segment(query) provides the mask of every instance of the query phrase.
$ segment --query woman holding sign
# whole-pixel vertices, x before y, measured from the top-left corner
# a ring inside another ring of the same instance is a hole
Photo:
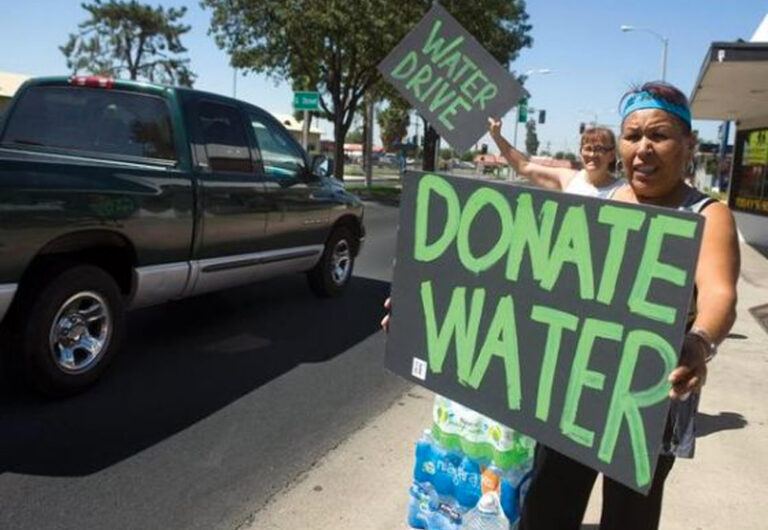
[[[551,167],[529,161],[525,156],[511,145],[501,134],[501,121],[489,117],[489,133],[499,148],[501,153],[518,174],[544,188],[587,196],[606,197],[625,181],[615,178],[613,172],[616,168],[615,137],[610,129],[602,127],[587,128],[581,136],[580,155],[584,170]]]
[[[629,181],[614,190],[608,197],[618,201],[647,204],[699,213],[706,219],[695,277],[694,299],[688,311],[689,326],[678,366],[669,376],[671,405],[663,446],[649,494],[644,496],[608,478],[604,477],[601,529],[656,529],[659,523],[664,482],[676,456],[692,458],[695,440],[693,426],[700,391],[706,379],[708,362],[714,358],[717,345],[725,338],[735,320],[736,286],[740,264],[739,250],[733,217],[727,207],[690,187],[684,181],[692,161],[696,140],[691,130],[691,117],[687,99],[678,89],[668,84],[655,82],[630,91],[621,99],[622,122],[619,152]],[[522,514],[520,530],[576,530],[580,527],[597,472],[541,444],[537,449],[533,477]]]

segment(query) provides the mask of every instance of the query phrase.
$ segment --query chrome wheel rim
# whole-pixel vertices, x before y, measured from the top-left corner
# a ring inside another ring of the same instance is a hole
[[[349,243],[344,238],[336,243],[331,256],[331,276],[335,285],[341,285],[346,281],[351,271],[352,261]]]
[[[53,359],[58,368],[69,374],[77,374],[87,371],[100,360],[109,343],[112,329],[111,323],[112,319],[108,304],[100,294],[92,291],[83,291],[72,296],[64,302],[53,320],[49,336],[50,351]]]

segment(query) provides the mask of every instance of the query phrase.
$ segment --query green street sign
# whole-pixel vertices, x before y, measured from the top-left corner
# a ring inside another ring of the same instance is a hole
[[[527,98],[525,98],[520,100],[518,110],[518,123],[527,123],[528,107],[527,102]]]
[[[316,111],[320,109],[319,98],[319,92],[311,92],[303,91],[303,92],[294,92],[293,106],[295,110]]]

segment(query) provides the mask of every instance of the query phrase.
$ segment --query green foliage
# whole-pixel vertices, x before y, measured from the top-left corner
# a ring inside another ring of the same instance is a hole
[[[475,151],[470,150],[466,152],[461,155],[460,160],[463,161],[472,162],[478,153]]]
[[[59,48],[66,58],[68,68],[75,73],[86,71],[90,73],[120,77],[126,76],[130,79],[187,86],[192,86],[196,76],[189,68],[190,59],[182,55],[188,50],[181,43],[181,36],[190,31],[190,26],[178,22],[186,14],[186,7],[165,9],[161,6],[156,8],[140,3],[136,0],[95,0],[91,4],[80,4],[90,15],[89,19],[78,25],[78,33],[71,34],[67,43]]]
[[[554,156],[555,159],[563,159],[571,161],[573,163],[577,162],[577,157],[574,153],[570,152],[568,152],[558,151]]]
[[[362,127],[358,127],[347,134],[346,138],[346,142],[356,144],[362,144],[364,140],[364,131]]]
[[[407,135],[408,128],[410,124],[409,105],[406,101],[398,96],[391,96],[389,106],[384,110],[378,113],[377,120],[380,130],[381,138],[385,152],[391,152],[395,150],[395,146],[401,139]]]
[[[353,2],[338,0],[295,0],[288,2],[281,0],[202,0],[202,5],[212,10],[210,33],[214,35],[217,44],[228,53],[234,66],[283,80],[303,79],[310,88],[321,92],[321,116],[333,122],[337,157],[336,176],[342,178],[343,170],[340,154],[355,113],[365,93],[381,79],[376,66],[407,32],[413,22],[418,20],[428,2],[422,0],[418,2],[379,0],[357,0]]]
[[[536,123],[533,119],[529,119],[526,124],[526,141],[525,139],[526,149],[527,153],[532,156],[537,154],[539,145],[540,144],[538,138],[536,131]]]
[[[453,150],[449,148],[441,148],[439,152],[439,156],[442,160],[446,161],[450,160],[453,156]]]

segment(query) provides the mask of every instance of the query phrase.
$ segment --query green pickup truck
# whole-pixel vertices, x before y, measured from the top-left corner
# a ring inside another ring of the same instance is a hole
[[[0,119],[0,337],[4,366],[48,394],[63,395],[80,392],[98,379],[119,347],[124,330],[124,311],[292,273],[307,272],[310,288],[321,297],[339,294],[350,281],[354,262],[364,239],[363,204],[330,175],[332,162],[321,155],[310,158],[285,128],[266,111],[242,101],[200,91],[92,76],[36,78],[23,85]]]

